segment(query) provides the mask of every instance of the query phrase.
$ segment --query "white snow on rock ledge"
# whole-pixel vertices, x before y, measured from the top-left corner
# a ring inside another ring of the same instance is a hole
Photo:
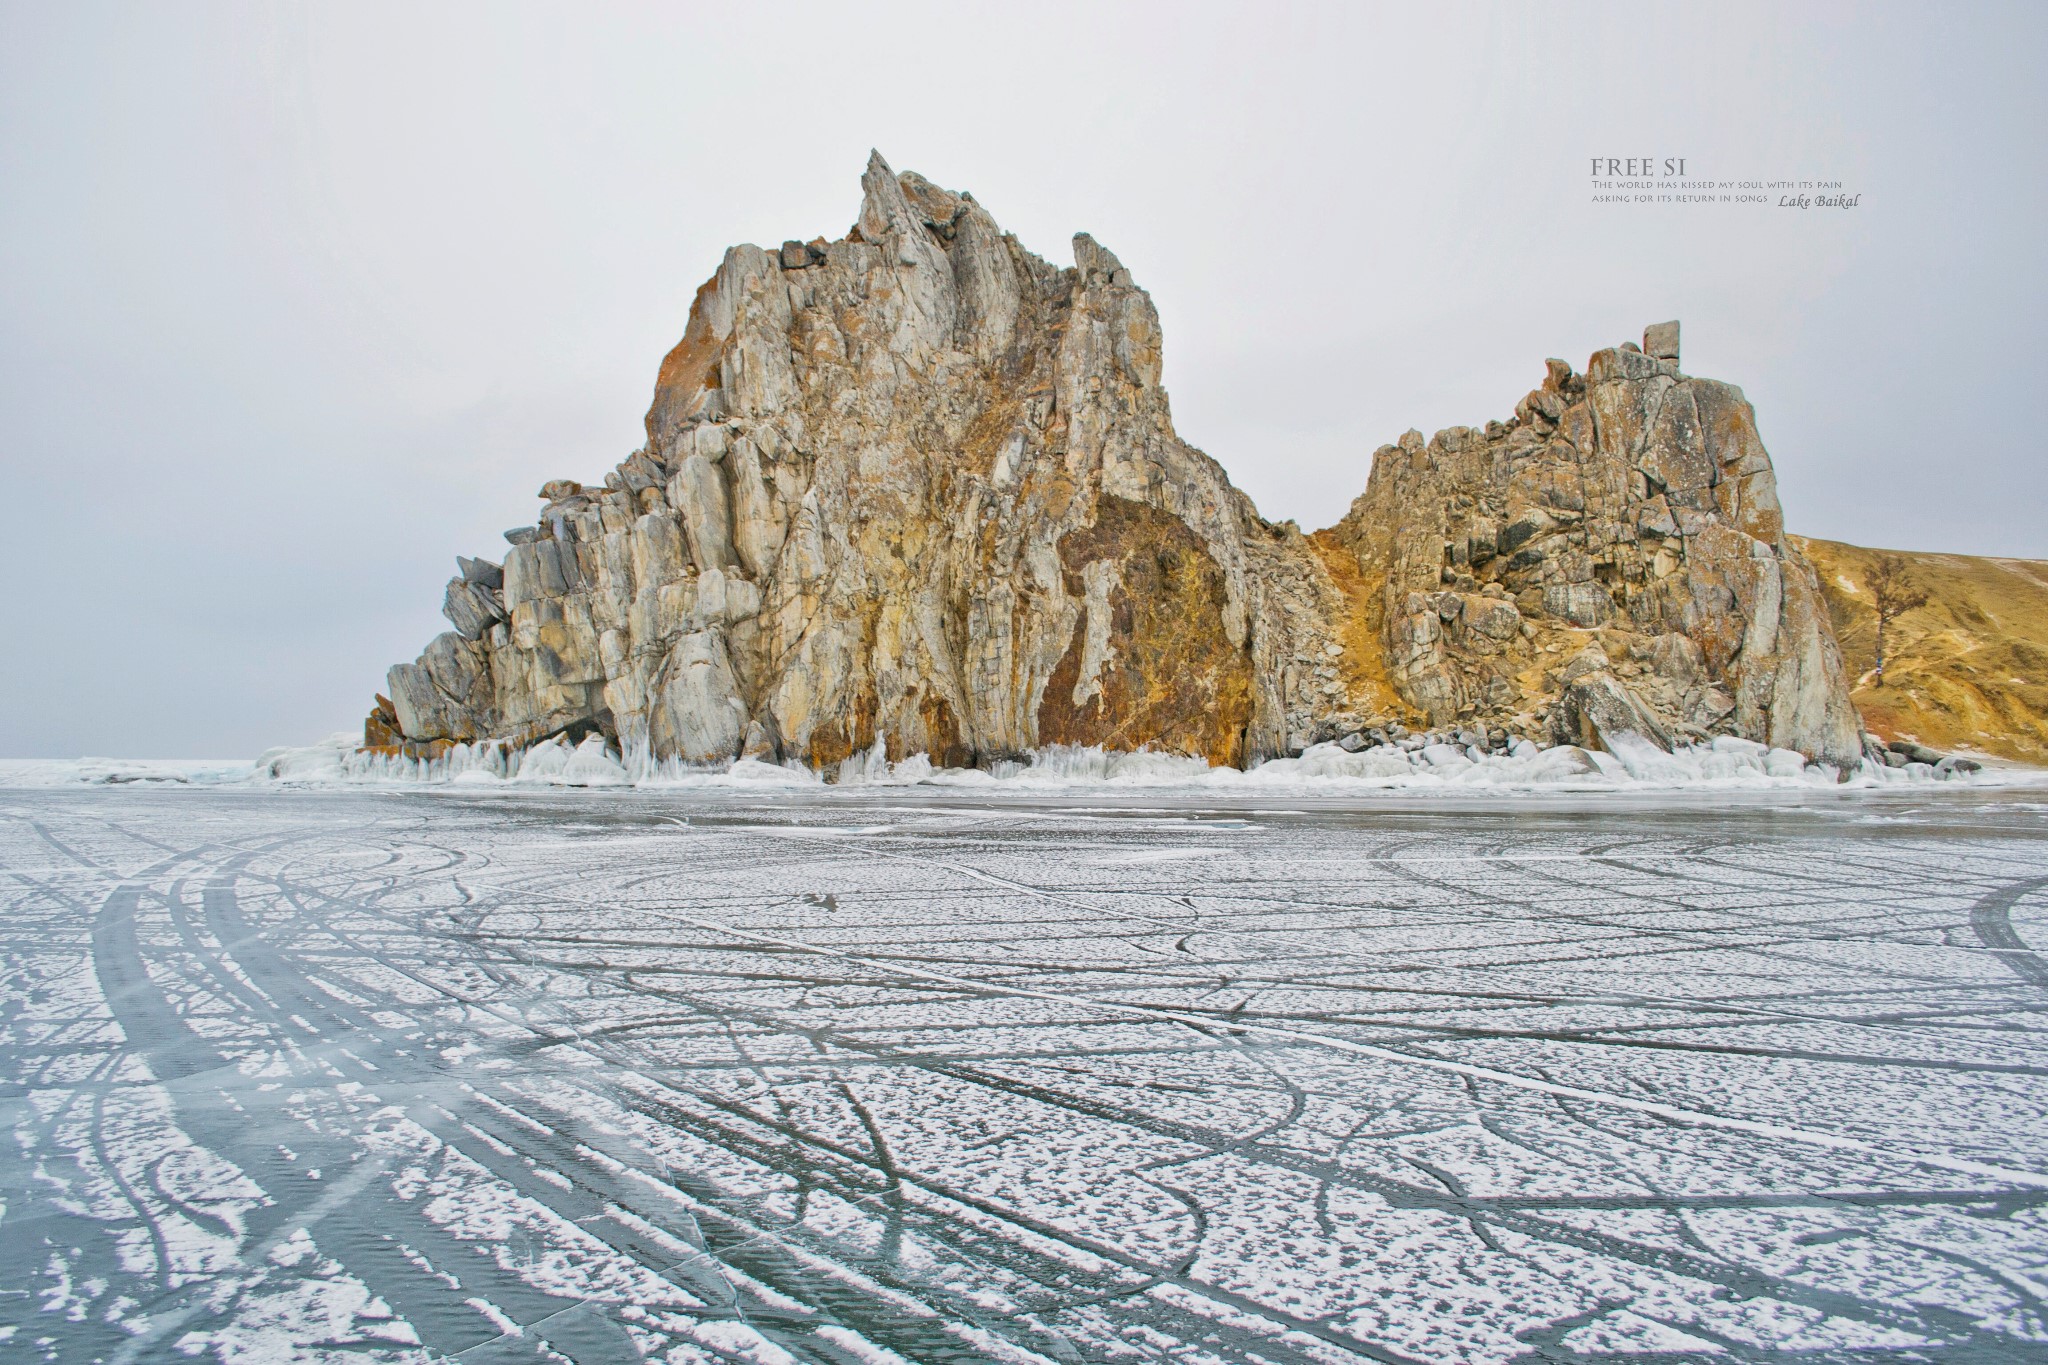
[[[1054,746],[983,769],[941,769],[921,753],[891,764],[880,744],[837,765],[829,779],[840,786],[926,786],[1027,790],[1095,787],[1243,791],[1503,793],[1517,791],[1782,790],[2048,785],[2048,770],[2015,767],[1942,775],[1922,763],[1895,769],[1861,763],[1845,775],[1796,753],[1726,736],[1669,753],[1625,734],[1610,739],[1614,752],[1522,743],[1506,755],[1438,743],[1407,750],[1389,744],[1352,753],[1332,742],[1240,772],[1181,755]],[[254,761],[64,760],[0,762],[0,788],[112,785],[273,789],[357,785],[509,790],[538,787],[819,787],[828,778],[801,765],[743,759],[720,767],[621,758],[596,734],[572,748],[560,736],[519,752],[493,742],[457,745],[439,759],[416,759],[361,751],[353,734],[342,733],[315,745],[272,749]]]

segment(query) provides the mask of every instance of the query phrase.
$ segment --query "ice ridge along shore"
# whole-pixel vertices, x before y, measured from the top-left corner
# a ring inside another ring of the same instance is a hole
[[[1532,791],[1749,791],[1792,795],[1817,788],[1909,788],[1944,782],[1979,786],[2048,786],[2048,773],[2029,768],[1991,767],[1946,755],[1937,763],[1860,760],[1846,771],[1731,736],[1666,750],[1626,744],[1616,753],[1564,745],[1541,748],[1525,740],[1500,753],[1424,736],[1352,751],[1333,741],[1243,770],[1155,750],[1117,751],[1095,746],[1055,746],[980,768],[948,768],[919,753],[893,762],[881,744],[822,773],[792,759],[776,763],[751,758],[708,764],[638,760],[630,769],[597,733],[572,746],[558,735],[522,749],[494,742],[454,744],[422,756],[364,748],[344,732],[320,744],[274,749],[254,760],[81,760],[0,762],[0,788],[88,786],[281,788],[343,786],[481,789],[723,787],[762,790],[776,788],[932,786],[1003,791],[1151,788],[1247,795],[1292,791],[1313,795],[1413,792],[1484,795]]]

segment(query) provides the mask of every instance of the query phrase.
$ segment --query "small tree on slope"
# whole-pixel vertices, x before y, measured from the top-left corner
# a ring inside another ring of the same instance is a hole
[[[1885,633],[1888,626],[1905,613],[1926,605],[1929,597],[1913,578],[1902,557],[1895,554],[1879,553],[1866,574],[1866,580],[1877,616],[1874,686],[1883,687],[1885,659]]]

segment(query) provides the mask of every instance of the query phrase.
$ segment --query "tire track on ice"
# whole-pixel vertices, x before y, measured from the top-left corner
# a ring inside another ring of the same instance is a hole
[[[1991,950],[2021,979],[2037,987],[2048,988],[2048,964],[2020,938],[2011,923],[2011,911],[2020,901],[2048,886],[2048,875],[2012,882],[1985,895],[1971,908],[1970,919],[1973,930],[1986,948]]]
[[[522,1016],[457,995],[361,943],[300,903],[301,909],[324,926],[325,931],[360,954],[424,985],[479,1008],[490,1009],[504,1020],[536,1034],[536,1047],[574,1047],[616,1063],[627,1075],[636,1072],[645,1060],[623,1048],[599,1046],[589,1034],[547,1032]],[[720,1097],[687,1091],[676,1091],[698,1103],[719,1109],[738,1120],[773,1130],[788,1139],[875,1174],[873,1185],[856,1180],[847,1183],[840,1196],[856,1204],[885,1198],[892,1175],[886,1167],[859,1151],[760,1115]],[[918,1184],[943,1200],[973,1209],[992,1220],[1013,1225],[1045,1240],[1067,1244],[1084,1255],[1111,1260],[1150,1277],[1170,1279],[1160,1268],[1125,1256],[1114,1248],[1076,1237],[1055,1225],[1020,1217],[1016,1211],[999,1207],[923,1174],[896,1173],[898,1178]],[[920,1351],[920,1358],[943,1359],[945,1353],[929,1354],[939,1348],[956,1349],[953,1343],[917,1339],[929,1331],[905,1331],[921,1325],[901,1322],[891,1327],[877,1327],[867,1300],[846,1300],[843,1306],[861,1309],[853,1318],[869,1335],[889,1344]],[[1188,1280],[1183,1287],[1206,1298],[1225,1300],[1234,1310],[1272,1320],[1275,1332],[1300,1331],[1320,1337],[1322,1329],[1252,1300],[1234,1296],[1218,1286]],[[802,1180],[817,1181],[820,1173],[815,1163],[792,1163],[769,1145],[745,1142],[729,1129],[722,1130],[714,1141],[735,1151],[744,1150],[750,1158]],[[1183,1339],[1196,1340],[1220,1330],[1230,1332],[1210,1319],[1178,1310],[1172,1304],[1158,1303],[1148,1308],[1162,1317],[1159,1326],[1176,1328]],[[904,1292],[930,1294],[934,1285],[896,1279],[886,1264],[869,1263],[861,1273],[876,1276]],[[1390,1364],[1401,1358],[1339,1333],[1328,1338],[1328,1343]],[[1256,1344],[1259,1351],[1276,1359],[1308,1364],[1309,1359],[1265,1337],[1251,1336],[1237,1346]],[[274,885],[389,920],[388,914],[354,902],[337,901],[331,895],[277,879]],[[763,1276],[776,1287],[792,1294],[816,1296],[817,1281]],[[686,1128],[697,1127],[697,1117],[686,1108],[662,1107],[658,1115],[665,1122]],[[574,970],[518,954],[517,961],[540,970],[575,975]],[[969,1320],[979,1317],[971,1300],[956,1299],[949,1311]],[[1070,1302],[1100,1301],[1112,1286],[1095,1285]],[[1022,1343],[1058,1355],[1057,1343],[1033,1342],[1027,1333]],[[691,1190],[696,1199],[716,1200],[715,1190]],[[650,1076],[646,1083],[664,1090],[674,1088]],[[1127,1285],[1114,1290],[1119,1297],[1138,1292]],[[923,1230],[927,1236],[936,1236],[938,1225],[927,1225]],[[506,1093],[505,1102],[524,1102],[523,1097]],[[575,1165],[573,1158],[563,1158],[557,1168]],[[1060,1269],[1071,1278],[1073,1267],[1062,1262]],[[336,1007],[323,1003],[314,1007],[331,1010]],[[605,1144],[586,1137],[602,1150]],[[790,1031],[778,1021],[778,1032]],[[617,1161],[621,1154],[611,1153],[610,1158]],[[500,1129],[499,1136],[514,1140]]]
[[[738,1018],[765,1028],[801,1032],[853,1052],[867,1054],[1127,1129],[1139,1130],[1201,1149],[1194,1159],[1229,1156],[1303,1175],[1324,1184],[1372,1193],[1396,1208],[1433,1210],[1654,1271],[1720,1287],[1740,1297],[1768,1296],[1828,1314],[1937,1336],[1950,1324],[1929,1321],[1910,1310],[1827,1290],[1767,1273],[1621,1238],[1535,1215],[1599,1209],[1686,1212],[1696,1208],[1832,1207],[1893,1202],[1891,1196],[1825,1195],[1656,1196],[1487,1198],[1429,1194],[1416,1187],[1289,1149],[1106,1103],[979,1067],[893,1051],[889,1046],[811,1026],[793,1025],[768,1012],[720,1005],[659,988],[651,993],[691,1003],[709,1018]],[[1042,1235],[1068,1240],[1094,1255],[1121,1259],[1155,1275],[1161,1271],[1109,1247],[986,1203],[930,1174],[917,1181],[945,1198],[1018,1222]],[[1972,1190],[1905,1195],[1899,1203],[1989,1206],[2003,1214],[2043,1203],[2048,1193],[2033,1191],[2018,1195]],[[692,1096],[741,1120],[762,1125],[839,1158],[860,1163],[860,1152],[825,1138],[777,1125],[738,1102],[715,1096]],[[782,1062],[785,1070],[830,1069],[831,1063]],[[1203,1294],[1216,1292],[1205,1280],[1184,1285]]]
[[[1234,1025],[1247,1033],[1316,1046],[1542,1094],[1624,1108],[1669,1122],[1789,1141],[1894,1160],[2030,1188],[2048,1189],[2048,1175],[1930,1153],[1897,1151],[1856,1138],[1723,1115],[1599,1091],[1447,1059],[1422,1056],[1375,1044],[1361,1043],[1311,1031],[1247,1022]],[[1207,1029],[1219,1026],[1215,1015],[1009,985],[935,971],[781,935],[760,933],[670,908],[665,913],[698,928],[802,953],[851,961],[890,974],[934,982],[975,993],[1041,1000],[1126,1017],[1160,1019]],[[1049,894],[987,874],[954,869],[1026,894]],[[557,892],[561,897],[594,906],[598,902]]]
[[[427,1291],[428,1278],[406,1250],[482,1289],[490,1300],[532,1319],[558,1312],[565,1304],[495,1266],[429,1224],[379,1180],[364,1181],[362,1202],[324,1203],[319,1185],[309,1189],[308,1170],[347,1172],[367,1158],[350,1140],[329,1136],[284,1112],[281,1101],[266,1101],[257,1087],[227,1084],[235,1114],[202,1100],[201,1091],[239,1067],[214,1043],[194,1033],[148,973],[135,919],[148,882],[193,859],[170,859],[125,880],[107,896],[93,927],[93,957],[110,1007],[128,1038],[149,1040],[138,1050],[164,1087],[180,1130],[252,1179],[270,1202],[250,1211],[243,1236],[253,1245],[271,1244],[298,1228],[318,1232],[317,1242],[417,1331],[428,1348],[455,1355],[501,1335],[499,1326],[470,1303]],[[204,1286],[195,1286],[182,1309],[160,1312],[156,1340],[200,1313]],[[295,1040],[279,1019],[256,1016],[245,1021],[269,1032],[286,1048],[296,1050]],[[623,1338],[605,1340],[587,1359],[617,1358]],[[256,855],[250,850],[209,869],[236,868]],[[531,1355],[535,1344],[524,1343],[513,1356]],[[284,1154],[287,1146],[302,1158],[295,1162]],[[402,1227],[403,1243],[390,1231]]]
[[[748,1272],[794,1298],[812,1300],[833,1322],[777,1321],[777,1311],[756,1303],[738,1316],[788,1350],[836,1361],[843,1353],[811,1330],[820,1325],[847,1325],[880,1343],[914,1352],[920,1360],[973,1359],[972,1352],[938,1322],[892,1311],[874,1298],[836,1293],[800,1265],[756,1249]],[[578,1184],[659,1227],[674,1215],[673,1207],[648,1203],[645,1190],[588,1160],[576,1148],[586,1143],[626,1170],[645,1164],[645,1152],[615,1150],[616,1143],[588,1129],[573,1140],[519,1126],[536,1123],[519,1112],[530,1100],[487,1082],[478,1094],[518,1122],[506,1123],[488,1107],[448,1119],[486,1134],[486,1142],[529,1154],[538,1146],[548,1168],[573,1174]],[[290,966],[267,950],[262,932],[235,913],[233,897],[218,893],[214,902],[222,915],[217,932],[224,945],[247,958],[251,971],[279,992],[283,1007],[329,1024],[336,1032],[374,1040],[378,1029],[367,1017],[333,999],[310,994]],[[279,877],[244,872],[244,879],[274,884],[306,919],[351,951],[444,996],[535,1034],[541,1046],[582,1046],[576,1035],[549,1031],[516,1012],[462,995],[365,945],[304,903],[308,896],[385,920],[389,914]],[[590,1221],[600,1209],[566,1202],[564,1193],[473,1148],[467,1153],[523,1194],[630,1254],[635,1250]],[[383,1092],[403,1093],[423,1083],[406,1061],[381,1050],[377,1055],[387,1072],[365,1080]],[[413,1112],[414,1119],[454,1147],[461,1139],[427,1114]],[[690,1192],[701,1202],[715,1202],[718,1192],[708,1186]],[[902,1292],[927,1293],[931,1285],[905,1282],[893,1286]],[[725,1257],[716,1245],[707,1245],[700,1255],[716,1264]],[[875,1192],[852,1188],[846,1196],[857,1203],[875,1197]],[[669,1271],[678,1268],[663,1256],[648,1268]],[[730,1241],[755,1241],[760,1230],[750,1228],[747,1237]],[[445,1106],[448,1097],[442,1092],[434,1098]]]

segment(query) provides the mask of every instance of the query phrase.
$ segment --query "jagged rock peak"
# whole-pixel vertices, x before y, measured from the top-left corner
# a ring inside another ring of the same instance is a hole
[[[444,603],[454,630],[396,669],[366,736],[409,743],[602,731],[634,765],[765,756],[829,766],[872,747],[968,765],[1059,742],[1168,749],[1239,764],[1399,721],[1540,727],[1595,743],[1618,724],[1659,739],[1731,730],[1835,758],[1856,730],[1810,570],[1783,539],[1770,467],[1738,390],[1677,374],[1675,323],[1592,358],[1583,377],[1559,360],[1508,421],[1403,438],[1377,454],[1368,488],[1339,526],[1313,536],[1266,523],[1215,462],[1177,438],[1160,378],[1163,345],[1156,310],[1116,256],[1081,232],[1066,270],[1029,253],[977,203],[870,156],[858,213],[845,237],[733,247],[694,298],[681,338],[658,367],[645,441],[596,486],[553,480],[537,525],[512,531],[503,569],[466,560]],[[1604,666],[1560,670],[1560,650],[1581,658],[1597,640]]]

